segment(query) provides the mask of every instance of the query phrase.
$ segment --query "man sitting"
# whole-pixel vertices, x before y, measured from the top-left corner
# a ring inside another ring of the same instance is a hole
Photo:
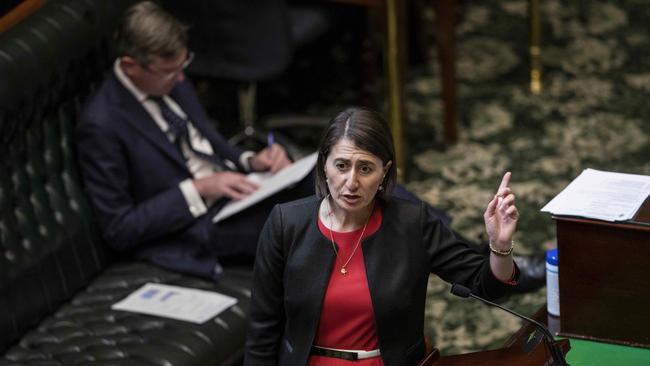
[[[116,32],[117,59],[110,74],[84,108],[77,131],[78,152],[85,184],[107,242],[117,250],[131,252],[138,258],[146,259],[165,267],[198,275],[216,277],[222,272],[216,258],[253,257],[259,231],[273,205],[277,202],[297,198],[313,191],[309,183],[304,182],[290,192],[283,192],[215,226],[210,220],[227,201],[240,199],[254,191],[258,187],[246,178],[245,171],[277,171],[290,163],[285,150],[277,143],[257,153],[242,150],[229,144],[214,128],[215,124],[205,113],[192,86],[185,77],[184,70],[194,58],[186,46],[186,30],[182,24],[152,2],[143,2],[129,8]]]

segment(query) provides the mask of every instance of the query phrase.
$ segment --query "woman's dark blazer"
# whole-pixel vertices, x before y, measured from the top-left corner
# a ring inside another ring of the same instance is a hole
[[[383,217],[380,229],[363,241],[362,246],[370,294],[373,306],[381,356],[386,366],[414,365],[425,356],[423,333],[425,298],[429,273],[435,273],[447,282],[464,284],[481,296],[495,298],[507,291],[508,286],[494,277],[490,269],[488,257],[482,256],[469,244],[456,238],[450,230],[428,214],[423,203],[417,204],[393,197],[389,202],[382,202]],[[255,265],[253,290],[244,362],[246,366],[269,365],[295,366],[306,364],[318,328],[322,305],[335,259],[331,241],[320,232],[317,223],[320,198],[310,197],[304,199],[275,206],[261,233]]]

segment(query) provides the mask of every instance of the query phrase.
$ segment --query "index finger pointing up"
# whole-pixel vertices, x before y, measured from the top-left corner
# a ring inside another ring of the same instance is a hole
[[[497,192],[498,195],[504,188],[508,187],[511,175],[511,172],[506,172],[503,177]]]

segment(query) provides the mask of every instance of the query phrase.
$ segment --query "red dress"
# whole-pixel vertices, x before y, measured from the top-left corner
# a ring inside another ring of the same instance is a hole
[[[374,313],[370,295],[363,256],[361,243],[347,265],[348,272],[344,277],[340,271],[341,267],[350,256],[363,229],[361,228],[351,232],[332,232],[335,242],[338,246],[338,256],[335,262],[326,292],[317,333],[314,341],[314,345],[330,348],[352,350],[364,350],[369,351],[379,348],[374,318]],[[320,356],[310,355],[307,366],[384,366],[381,356],[356,361]],[[369,220],[363,238],[371,235],[379,229],[382,219],[382,215],[380,207],[376,206]],[[330,231],[319,218],[318,226],[321,232],[326,238],[330,239]]]

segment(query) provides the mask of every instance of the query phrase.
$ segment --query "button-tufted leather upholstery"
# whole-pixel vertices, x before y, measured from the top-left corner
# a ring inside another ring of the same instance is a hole
[[[79,179],[72,138],[77,114],[82,103],[110,65],[107,37],[117,17],[132,0],[51,0],[31,17],[0,36],[0,365],[233,365],[241,362],[244,337],[245,311],[248,307],[251,274],[249,269],[227,269],[223,279],[219,284],[167,271],[148,264],[125,261],[110,251],[102,241]],[[146,282],[160,282],[205,289],[212,289],[239,299],[239,303],[216,318],[202,325],[112,310],[110,306]]]
[[[110,266],[85,289],[61,306],[55,313],[44,318],[35,329],[29,330],[22,338],[19,344],[11,347],[0,361],[0,365],[127,365],[231,365],[241,361],[244,332],[241,325],[245,319],[245,310],[248,305],[250,274],[248,270],[230,270],[224,279],[216,287],[217,292],[240,298],[239,303],[210,321],[200,325],[168,319],[110,310],[110,306],[146,282],[159,282],[204,289],[214,289],[215,284],[174,273],[143,263],[123,263]]]

